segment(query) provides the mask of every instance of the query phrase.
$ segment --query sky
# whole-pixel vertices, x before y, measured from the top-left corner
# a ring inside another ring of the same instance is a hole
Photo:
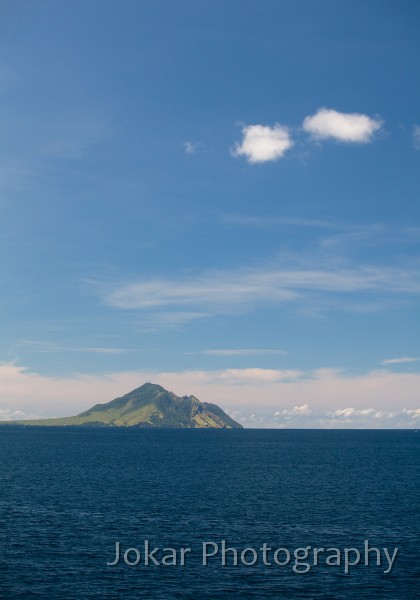
[[[415,0],[357,0],[347,3],[329,0],[72,0],[0,0],[0,420],[70,415],[119,396],[149,381],[221,406],[246,427],[417,428],[420,422],[419,241],[420,158],[419,45],[420,4]]]

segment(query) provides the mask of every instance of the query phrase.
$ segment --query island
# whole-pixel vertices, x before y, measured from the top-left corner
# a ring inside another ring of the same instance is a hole
[[[98,404],[87,410],[75,416],[59,418],[12,421],[2,423],[11,425],[42,426],[85,426],[116,427],[156,428],[212,428],[225,429],[242,428],[242,426],[231,418],[218,406],[212,403],[202,402],[192,395],[180,397],[156,384],[146,383],[140,387],[122,396],[103,404]]]

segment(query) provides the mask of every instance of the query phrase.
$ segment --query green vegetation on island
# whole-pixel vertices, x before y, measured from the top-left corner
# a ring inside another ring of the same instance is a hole
[[[227,415],[221,408],[214,404],[202,402],[193,396],[187,396],[179,397],[156,384],[147,383],[121,397],[104,404],[98,404],[76,416],[60,418],[14,421],[7,424],[20,425],[45,426],[95,426],[116,427],[161,428],[242,428],[242,426]]]

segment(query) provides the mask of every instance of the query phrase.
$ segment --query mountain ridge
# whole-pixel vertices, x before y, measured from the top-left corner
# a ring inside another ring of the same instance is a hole
[[[146,383],[141,386],[122,396],[105,403],[97,404],[77,415],[70,417],[31,420],[11,421],[2,424],[49,426],[78,426],[157,428],[242,428],[242,426],[231,418],[216,404],[202,402],[192,395],[180,397],[156,384]]]

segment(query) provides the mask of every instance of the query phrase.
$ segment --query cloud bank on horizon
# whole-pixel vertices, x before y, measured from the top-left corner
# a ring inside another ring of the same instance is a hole
[[[48,377],[14,364],[2,364],[0,368],[0,407],[0,421],[50,417],[72,416],[98,403],[105,403],[130,391],[146,382],[157,383],[181,396],[193,394],[201,400],[218,404],[245,427],[274,428],[301,427],[306,428],[355,428],[362,427],[385,428],[414,428],[420,425],[420,406],[416,389],[420,384],[420,374],[407,374],[378,370],[359,375],[351,375],[335,369],[318,369],[312,372],[258,368],[211,371],[151,372],[140,371],[103,373],[94,375],[74,374],[63,377]]]

